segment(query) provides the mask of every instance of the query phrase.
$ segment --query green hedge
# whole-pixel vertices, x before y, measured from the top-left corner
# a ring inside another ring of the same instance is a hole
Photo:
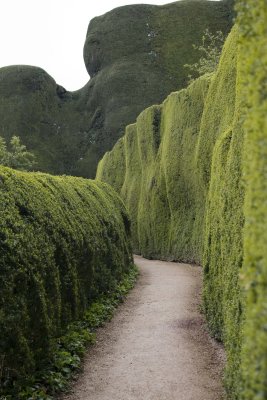
[[[177,1],[160,6],[140,4],[116,8],[103,15],[92,19],[89,24],[84,47],[84,61],[91,78],[82,88],[73,92],[67,91],[42,69],[30,66],[9,66],[0,68],[0,89],[1,97],[0,108],[1,134],[8,142],[13,134],[17,134],[30,151],[36,155],[37,168],[41,171],[56,174],[69,174],[86,177],[95,177],[97,163],[106,151],[111,148],[123,134],[125,126],[134,121],[140,112],[145,108],[164,99],[170,92],[186,85],[188,72],[182,65],[197,62],[198,52],[193,49],[193,43],[200,44],[203,32],[208,27],[212,33],[220,30],[227,34],[233,25],[230,16],[229,0],[215,1],[192,0],[188,1]],[[110,8],[115,7],[114,3],[110,2]]]
[[[0,286],[0,324],[1,384],[4,384],[7,378],[16,378],[32,373],[43,366],[53,349],[53,339],[61,335],[68,324],[80,318],[89,304],[98,294],[111,290],[133,262],[129,237],[130,223],[119,196],[106,184],[73,177],[55,177],[38,173],[24,173],[0,167]]]
[[[128,127],[125,135],[110,153],[106,154],[99,164],[97,178],[111,183],[122,196],[133,220],[134,248],[147,257],[201,262],[204,270],[204,283],[203,298],[208,324],[213,335],[224,342],[227,355],[227,364],[225,372],[225,383],[229,399],[258,400],[267,398],[267,236],[267,179],[267,140],[266,99],[267,59],[266,54],[267,26],[267,8],[264,0],[256,2],[250,1],[239,1],[238,25],[234,27],[226,42],[218,70],[214,76],[204,77],[196,81],[185,90],[171,94],[161,106],[150,107],[139,116],[135,125]],[[120,159],[125,159],[123,168],[113,177]]]
[[[239,16],[238,21],[241,27],[240,48],[240,69],[242,77],[242,95],[248,110],[244,124],[245,137],[244,154],[244,181],[246,188],[244,212],[245,216],[244,239],[244,260],[241,280],[244,293],[245,309],[241,357],[241,375],[242,381],[241,399],[262,400],[267,398],[267,56],[267,1],[239,0],[238,5]]]
[[[210,78],[203,77],[197,81],[186,90],[171,94],[162,105],[149,107],[139,116],[136,123],[127,127],[125,136],[117,143],[113,150],[105,155],[98,167],[97,178],[110,183],[121,195],[130,212],[132,223],[133,243],[135,251],[149,258],[174,259],[182,259],[188,261],[200,261],[199,237],[202,233],[197,208],[203,208],[203,203],[199,204],[199,189],[195,173],[195,164],[194,159],[204,102],[209,85]],[[180,142],[179,146],[172,145],[175,141]]]
[[[267,103],[266,99],[267,59],[266,51],[267,29],[267,11],[266,2],[238,1],[238,14],[239,37],[236,47],[237,57],[237,78],[235,88],[236,95],[233,120],[228,130],[221,134],[215,145],[213,152],[206,217],[204,253],[204,275],[205,287],[204,294],[205,306],[211,329],[222,338],[225,344],[228,358],[225,379],[229,399],[262,400],[267,398],[267,248],[267,208],[266,204],[267,192],[266,174],[267,162],[267,128],[266,117]],[[217,87],[221,77],[217,75]],[[222,63],[224,68],[229,69],[226,64]]]
[[[180,260],[199,263],[202,259],[205,208],[210,179],[210,172],[214,146],[219,136],[231,126],[235,110],[237,35],[236,28],[228,39],[218,72],[215,76],[204,76],[197,80],[186,89],[172,93],[161,105],[149,107],[138,117],[136,123],[127,127],[124,137],[118,141],[112,151],[107,153],[98,165],[97,179],[110,183],[121,195],[130,213],[133,227],[133,243],[135,251],[147,257]]]

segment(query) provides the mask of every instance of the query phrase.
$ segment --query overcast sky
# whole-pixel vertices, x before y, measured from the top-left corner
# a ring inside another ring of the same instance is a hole
[[[132,1],[122,0],[113,0],[109,1],[103,0],[0,0],[0,67],[8,65],[20,64],[35,65],[43,68],[60,84],[68,90],[76,90],[83,86],[89,79],[83,60],[83,47],[89,21],[94,17],[102,14],[116,7],[128,4],[137,3],[155,4],[162,5],[172,1],[148,0],[136,0]]]

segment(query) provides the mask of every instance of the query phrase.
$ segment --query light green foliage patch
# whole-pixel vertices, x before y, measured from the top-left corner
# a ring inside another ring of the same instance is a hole
[[[1,387],[8,385],[14,380],[31,374],[45,366],[53,350],[53,339],[62,335],[67,325],[81,318],[85,310],[95,297],[113,289],[132,263],[132,253],[129,238],[130,223],[122,203],[118,196],[108,185],[79,178],[67,177],[55,177],[38,173],[24,173],[0,167],[0,209],[1,213],[0,228],[0,267],[1,271],[0,282],[0,325]]]
[[[199,55],[199,59],[196,63],[192,64],[185,64],[183,68],[187,68],[190,71],[188,77],[190,83],[195,79],[200,76],[207,74],[214,73],[218,66],[220,60],[222,48],[225,41],[224,35],[220,30],[213,34],[208,28],[204,32],[202,37],[202,41],[201,45],[197,46],[196,44],[193,44],[193,49],[197,51]]]
[[[31,170],[35,163],[35,157],[31,152],[27,151],[26,146],[22,144],[18,136],[13,136],[10,141],[9,150],[7,147],[6,142],[4,138],[0,137],[0,165],[6,166],[20,170]]]

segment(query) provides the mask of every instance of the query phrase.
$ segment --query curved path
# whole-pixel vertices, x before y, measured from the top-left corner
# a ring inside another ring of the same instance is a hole
[[[97,337],[97,344],[89,350],[85,360],[83,372],[73,386],[72,393],[62,398],[70,400],[218,400],[222,398],[221,373],[224,361],[224,353],[221,347],[212,340],[207,333],[203,318],[199,311],[201,283],[201,271],[199,267],[182,264],[146,260],[140,257],[136,257],[135,262],[139,266],[141,273],[138,283],[128,296],[124,304],[119,308],[111,322],[99,330]]]

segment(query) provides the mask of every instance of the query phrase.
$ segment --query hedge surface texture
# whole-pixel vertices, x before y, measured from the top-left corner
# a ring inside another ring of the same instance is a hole
[[[134,250],[149,258],[157,258],[174,260],[179,259],[186,261],[200,261],[201,252],[203,208],[205,204],[203,191],[195,174],[196,166],[195,156],[199,145],[199,134],[204,103],[210,83],[210,77],[203,77],[182,91],[173,93],[161,105],[148,108],[139,116],[136,123],[127,127],[125,136],[119,140],[112,151],[107,153],[99,163],[97,175],[97,179],[108,182],[120,193],[131,215]],[[180,143],[176,147],[175,142]]]
[[[238,2],[238,24],[234,27],[225,44],[219,67],[215,75],[202,77],[184,90],[171,94],[162,105],[150,107],[139,116],[136,123],[127,127],[125,135],[101,161],[98,167],[97,178],[111,184],[121,195],[130,213],[133,223],[134,249],[146,257],[201,262],[204,270],[203,302],[210,330],[215,337],[224,342],[227,354],[227,364],[225,372],[225,383],[229,399],[262,400],[267,398],[267,239],[266,235],[267,217],[267,122],[266,118],[267,106],[267,56],[267,7],[265,1],[254,1]]]
[[[241,27],[241,48],[240,65],[242,80],[242,92],[248,112],[246,114],[244,125],[245,134],[244,145],[244,179],[246,188],[244,214],[245,212],[244,243],[244,261],[242,275],[242,285],[244,289],[245,305],[245,318],[243,333],[243,342],[241,356],[242,384],[242,399],[253,399],[262,400],[267,398],[267,244],[267,127],[267,1],[240,0],[238,4],[239,18],[238,22]]]
[[[66,327],[69,323],[81,318],[90,301],[98,295],[112,289],[132,263],[132,254],[129,236],[130,224],[124,207],[118,195],[106,184],[73,177],[55,177],[38,173],[22,173],[0,166],[0,209],[1,215],[0,228],[0,330],[1,378],[3,382],[8,375],[16,377],[30,374],[42,367],[49,355],[53,345],[53,339],[63,334]]]

